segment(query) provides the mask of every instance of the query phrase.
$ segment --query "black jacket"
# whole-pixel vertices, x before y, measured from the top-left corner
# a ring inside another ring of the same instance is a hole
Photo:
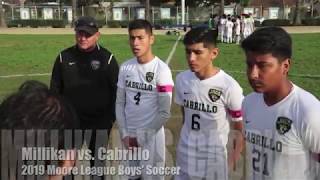
[[[75,46],[66,49],[61,52],[56,59],[53,69],[50,86],[51,90],[65,97],[75,108],[80,121],[80,127],[87,129],[91,128],[96,129],[110,129],[115,119],[115,106],[117,83],[119,68],[118,64],[114,56],[108,50],[98,45],[92,52],[82,52]]]

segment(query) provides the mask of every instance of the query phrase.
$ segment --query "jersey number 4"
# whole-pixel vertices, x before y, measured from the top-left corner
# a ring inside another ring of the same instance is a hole
[[[192,114],[192,120],[191,129],[194,130],[200,130],[200,122],[199,124],[200,115],[198,114]]]
[[[141,94],[139,91],[134,97],[134,100],[137,102],[134,104],[139,105]]]

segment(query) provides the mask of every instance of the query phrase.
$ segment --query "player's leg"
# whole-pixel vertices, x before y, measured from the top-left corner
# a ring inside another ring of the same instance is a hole
[[[224,32],[225,30],[223,26],[221,26],[221,35],[220,33],[221,37],[220,35],[221,41],[222,42],[224,42],[224,37],[225,39],[224,34]]]
[[[240,35],[241,34],[237,34],[236,37],[236,44],[240,44],[240,38],[241,40]]]
[[[232,31],[231,34],[229,32],[228,37],[228,43],[231,44],[232,42]]]
[[[153,172],[157,172],[160,168],[165,166],[165,134],[163,126],[157,133],[151,133],[151,135],[149,135],[147,143],[143,145],[143,149],[144,149],[148,150],[149,154],[149,159],[146,161],[141,161],[141,164],[144,168],[142,172],[142,176],[144,180],[164,180],[164,176],[158,174],[154,174]]]
[[[316,162],[316,179],[320,179],[320,162]]]
[[[218,29],[218,33],[217,40],[220,40],[221,42],[221,26],[219,24]]]
[[[122,161],[119,162],[118,169],[118,175],[120,180],[137,180],[141,179],[141,173],[139,172],[140,166],[140,160],[130,160],[130,157],[138,157],[137,153],[139,152],[135,151],[129,151],[123,143],[121,141],[121,145],[120,149],[124,150],[128,150],[128,152],[125,157],[123,157]],[[129,154],[130,152],[130,156]]]
[[[230,34],[226,33],[226,43],[229,43],[229,35]]]
[[[247,37],[247,30],[244,30],[243,37],[245,40]]]
[[[228,34],[227,30],[225,30],[224,37],[225,40],[224,41],[226,44],[227,42],[228,37],[227,39],[228,35]]]
[[[189,176],[188,173],[182,172],[180,172],[178,176],[177,174],[174,178],[174,180],[208,180],[204,178],[195,177],[193,176]]]

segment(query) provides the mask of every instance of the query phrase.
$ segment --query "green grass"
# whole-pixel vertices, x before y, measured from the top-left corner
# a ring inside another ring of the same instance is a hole
[[[73,35],[0,35],[0,76],[15,74],[44,73],[50,73],[55,59],[59,52],[63,49],[73,45],[74,41]],[[320,34],[297,34],[293,36],[294,52],[290,78],[294,83],[307,90],[319,98],[320,98],[320,78],[297,77],[296,75],[320,75],[320,57],[319,53],[320,41]],[[245,72],[244,54],[238,45],[219,44],[220,53],[214,64],[228,72],[240,83],[244,90],[245,95],[252,91],[248,84]],[[114,53],[117,59],[120,64],[126,60],[132,57],[128,43],[128,39],[126,35],[103,35],[100,39],[100,43]],[[0,101],[6,96],[17,89],[18,86],[27,79],[37,79],[48,84],[50,77],[48,76],[27,77],[5,78],[0,78]],[[177,142],[179,138],[179,132],[182,122],[179,107],[173,103],[172,112],[173,117],[168,122],[166,126],[170,131],[173,137],[173,144],[167,147],[175,160],[175,150]],[[161,58],[165,60],[169,54],[177,37],[175,36],[157,36],[153,49],[154,53]],[[178,71],[187,69],[183,45],[180,41],[171,61],[170,66],[173,71],[174,77]]]
[[[0,71],[0,75],[17,74],[39,73],[50,72],[54,61],[60,51],[74,44],[74,35],[0,35],[0,64],[1,62]],[[127,36],[123,35],[112,36],[110,35],[105,35],[100,38],[100,44],[113,52],[120,63],[127,59],[132,57],[129,47]],[[157,39],[154,47],[155,51],[161,58],[166,59],[171,49],[171,47],[175,40],[175,37],[166,36],[162,36]]]
[[[74,44],[74,35],[0,35],[0,75],[39,73],[46,73],[51,72],[53,63],[56,57],[61,50]],[[292,34],[294,50],[291,72],[289,73],[293,75],[302,75],[300,74],[316,75],[320,74],[320,63],[318,51],[318,47],[320,47],[320,34]],[[245,72],[244,56],[240,47],[234,44],[219,44],[220,54],[214,63],[232,75],[240,83],[246,94],[252,91],[247,82],[245,74],[236,72]],[[114,53],[117,59],[120,64],[127,59],[132,57],[128,43],[128,39],[126,35],[103,35],[100,39],[100,43]],[[176,39],[176,36],[157,36],[155,44],[153,48],[156,55],[163,59],[166,59]],[[47,83],[49,77],[21,77],[19,78],[12,78],[8,79],[0,78],[0,100],[5,95],[9,93],[17,87],[22,82],[27,79],[40,79]],[[292,81],[314,94],[319,98],[320,96],[320,78],[308,78],[291,76]],[[186,63],[183,44],[180,42],[169,66],[174,70],[183,70],[188,68]]]
[[[319,52],[320,42],[320,34],[292,34],[293,42],[293,56],[292,65],[290,71],[290,79],[296,84],[305,89],[309,91],[319,98],[320,98],[320,77],[316,78],[300,77],[295,76],[298,75],[315,75],[320,76],[320,56]],[[248,84],[246,75],[242,74],[246,71],[244,52],[242,50],[238,45],[232,44],[219,44],[219,56],[213,63],[223,69],[235,78],[240,84],[243,87],[245,95],[252,91]],[[187,64],[185,60],[184,47],[182,43],[180,43],[170,65],[174,69],[187,69]],[[243,73],[237,73],[242,71]]]
[[[50,73],[55,59],[60,51],[74,44],[74,35],[0,35],[0,76],[6,75],[19,74],[46,73]],[[128,42],[127,36],[123,35],[118,35],[114,36],[110,35],[103,35],[100,39],[100,43],[102,46],[107,48],[114,53],[119,63],[120,63],[132,57]],[[16,78],[0,78],[0,101],[5,96],[16,89],[22,82],[28,79],[39,79],[47,83],[49,82],[49,77],[18,77]],[[161,59],[166,59],[176,38],[172,36],[161,36],[157,38],[154,47],[155,52]]]

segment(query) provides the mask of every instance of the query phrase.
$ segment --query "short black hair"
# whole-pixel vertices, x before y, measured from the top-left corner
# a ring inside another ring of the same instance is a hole
[[[0,105],[0,129],[8,129],[15,130],[13,129],[26,130],[43,130],[46,134],[50,134],[50,130],[56,130],[60,131],[58,139],[59,145],[61,149],[64,138],[62,131],[69,129],[76,129],[78,126],[78,119],[75,111],[71,105],[61,97],[55,94],[48,89],[47,85],[37,81],[26,81],[19,87],[18,91],[13,93],[3,100],[3,101]],[[49,139],[46,135],[45,144],[49,146]]]
[[[48,90],[48,86],[45,84],[35,80],[28,80],[26,81],[22,84],[20,86],[18,90],[21,91],[34,91],[38,90],[42,91],[46,91]]]
[[[137,29],[144,29],[148,34],[152,35],[153,33],[152,26],[150,22],[146,20],[142,19],[138,19],[131,21],[128,26],[128,31],[129,31]]]
[[[241,44],[242,49],[246,52],[253,52],[261,54],[266,54],[270,53],[279,60],[282,61],[288,58],[290,59],[292,55],[292,40],[289,34],[283,29],[279,27],[264,27],[266,28],[262,28],[255,31],[249,36],[246,39],[245,38]]]
[[[217,45],[217,32],[216,30],[212,30],[205,27],[197,27],[192,29],[188,32],[187,32],[183,40],[184,45],[191,45],[197,43],[203,43],[204,45],[204,47],[214,46],[215,48]]]
[[[0,128],[29,129],[43,129],[47,128],[52,129],[58,129],[73,128],[75,127],[76,117],[75,112],[71,106],[61,97],[51,92],[46,85],[40,82],[34,81],[26,81],[20,86],[18,91],[7,97],[0,105]]]

